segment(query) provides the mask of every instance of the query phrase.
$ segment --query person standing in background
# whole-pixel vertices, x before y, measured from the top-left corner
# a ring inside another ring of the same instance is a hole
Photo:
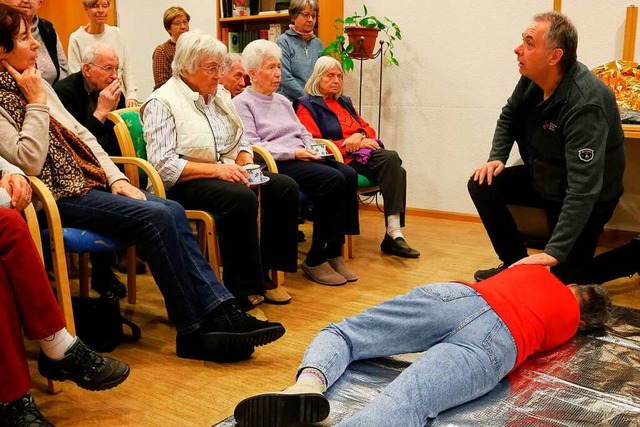
[[[171,65],[175,54],[176,44],[178,37],[189,30],[190,15],[181,7],[177,6],[171,6],[163,13],[163,23],[166,30],[170,34],[170,39],[156,47],[152,56],[153,65],[154,90],[156,90],[172,77],[172,70]]]

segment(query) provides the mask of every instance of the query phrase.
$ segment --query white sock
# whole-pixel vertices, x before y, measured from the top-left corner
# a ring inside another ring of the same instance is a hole
[[[387,228],[386,233],[393,239],[400,237],[404,237],[401,231],[400,222],[400,214],[392,214],[387,217]]]
[[[38,341],[41,348],[47,357],[54,360],[60,360],[65,356],[65,352],[76,342],[76,338],[70,335],[67,330],[64,328],[50,336]]]

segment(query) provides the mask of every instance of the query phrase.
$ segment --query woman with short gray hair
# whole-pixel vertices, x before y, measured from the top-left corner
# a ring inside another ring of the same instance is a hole
[[[292,101],[304,95],[304,86],[313,69],[314,64],[324,49],[323,42],[313,33],[319,14],[319,5],[317,0],[290,0],[289,12],[291,23],[288,30],[278,37],[276,42],[282,50],[282,80],[278,92]]]

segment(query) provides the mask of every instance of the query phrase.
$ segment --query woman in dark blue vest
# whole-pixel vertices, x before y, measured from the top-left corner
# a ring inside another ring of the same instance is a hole
[[[376,138],[375,130],[357,113],[350,99],[342,95],[343,85],[343,71],[339,62],[332,57],[322,57],[317,60],[312,74],[305,86],[306,95],[294,101],[294,108],[301,122],[315,138],[324,138],[334,141],[343,154],[345,162],[351,166],[360,174],[379,185],[384,201],[386,232],[380,249],[387,254],[410,258],[418,258],[420,253],[408,245],[401,231],[404,224],[406,201],[406,171],[401,167],[402,162],[396,151],[384,149],[380,140]]]

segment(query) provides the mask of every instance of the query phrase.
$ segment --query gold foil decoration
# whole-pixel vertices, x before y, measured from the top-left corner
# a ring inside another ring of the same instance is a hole
[[[638,63],[630,61],[616,60],[597,67],[592,70],[604,83],[612,89],[615,95],[619,109],[640,110],[640,68],[638,68]]]

